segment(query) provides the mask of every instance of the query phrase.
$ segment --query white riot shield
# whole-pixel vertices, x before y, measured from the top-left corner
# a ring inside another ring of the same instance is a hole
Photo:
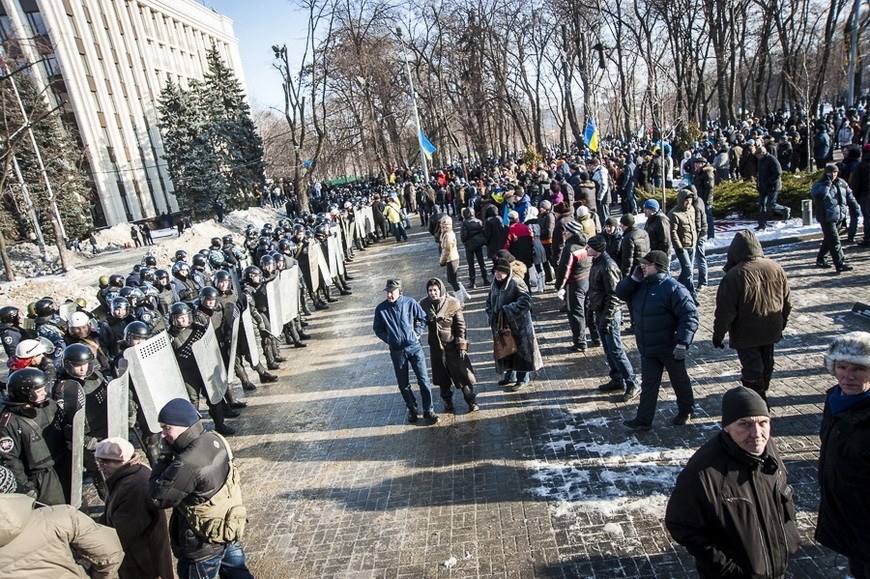
[[[233,304],[226,304],[233,307],[226,309],[225,307],[224,315],[232,318],[231,343],[227,367],[227,381],[228,387],[231,387],[236,378],[233,368],[240,337],[240,320],[241,316],[238,307]]]
[[[367,206],[363,208],[364,224],[364,231],[365,235],[373,234],[375,229],[375,224],[373,216],[373,211],[371,206]]]
[[[356,208],[354,212],[354,224],[355,236],[358,238],[363,238],[366,236],[365,231],[365,218],[364,209],[360,208]]]
[[[338,233],[337,229],[333,229],[331,234],[327,240],[327,244],[329,260],[329,276],[327,279],[331,280],[339,275],[338,260],[340,242],[336,236]]]
[[[160,432],[158,414],[165,404],[176,398],[189,399],[177,362],[170,338],[166,331],[162,331],[146,341],[136,346],[127,348],[124,352],[124,357],[129,363],[129,376],[137,396],[140,407],[151,432]]]
[[[258,335],[254,327],[249,305],[246,309],[240,313],[242,339],[246,342],[251,364],[254,368],[259,364]]]
[[[192,351],[207,392],[209,401],[213,404],[219,404],[227,389],[227,370],[223,362],[218,341],[212,326],[208,324],[202,337],[192,344]]]
[[[231,282],[233,289],[234,294],[238,300],[240,295],[242,297],[242,287],[238,271],[234,269],[230,271]]]
[[[299,270],[298,265],[294,265],[292,268],[282,271],[280,278],[280,298],[282,306],[281,315],[282,325],[290,322],[298,316],[298,304]]]
[[[107,390],[108,432],[108,437],[121,437],[126,439],[129,434],[129,364],[125,359],[120,359],[119,369],[123,365],[123,371],[119,377],[112,380],[108,383]]]
[[[71,476],[70,485],[70,505],[77,509],[82,505],[82,491],[84,463],[84,433],[85,407],[86,401],[83,390],[78,382],[71,380],[60,382],[59,389],[62,394],[65,415],[73,417],[70,421],[72,437],[70,441],[70,472]]]
[[[283,303],[281,298],[280,285],[280,277],[278,277],[266,284],[266,294],[269,322],[272,335],[278,337],[282,334],[283,323],[282,320],[282,309]]]
[[[321,250],[319,242],[313,241],[309,245],[309,261],[312,284],[311,291],[316,292],[319,288],[319,283],[321,275],[325,267],[326,272],[325,275],[328,276],[328,263],[326,263],[326,259]]]

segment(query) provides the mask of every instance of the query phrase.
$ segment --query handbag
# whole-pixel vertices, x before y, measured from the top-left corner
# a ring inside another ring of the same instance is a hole
[[[496,334],[494,338],[493,350],[494,360],[500,360],[508,357],[518,352],[516,341],[507,319],[503,312],[499,312],[497,322]]]

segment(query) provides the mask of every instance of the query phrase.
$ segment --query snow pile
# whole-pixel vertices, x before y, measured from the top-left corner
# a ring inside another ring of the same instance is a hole
[[[271,208],[252,207],[246,210],[240,210],[232,212],[224,217],[224,221],[223,225],[238,232],[243,232],[249,224],[253,224],[258,231],[267,223],[274,223],[287,215],[283,213]]]
[[[97,247],[99,251],[110,250],[116,250],[134,246],[131,234],[132,223],[121,223],[111,227],[95,232],[94,236],[97,241]],[[90,250],[90,243],[83,244],[83,249]],[[143,239],[140,232],[140,240]]]

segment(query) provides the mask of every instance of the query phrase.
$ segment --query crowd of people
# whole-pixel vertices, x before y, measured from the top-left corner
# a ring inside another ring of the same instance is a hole
[[[759,197],[759,231],[770,217],[788,219],[788,210],[775,202],[783,171],[804,166],[800,153],[786,164],[772,144],[800,138],[810,125],[772,117],[730,132],[712,129],[675,173],[669,145],[611,146],[589,157],[570,152],[532,166],[519,162],[491,162],[462,171],[447,167],[422,180],[414,172],[393,172],[389,182],[318,188],[311,200],[316,213],[301,212],[293,197],[286,202],[287,217],[258,230],[250,225],[240,243],[230,234],[195,252],[179,251],[167,265],[148,255],[129,272],[101,278],[97,309],[44,297],[25,308],[0,307],[0,331],[10,370],[0,415],[0,510],[11,524],[0,532],[0,569],[23,577],[35,563],[75,570],[69,549],[91,565],[91,576],[170,577],[173,557],[180,577],[249,577],[242,545],[246,515],[232,451],[224,436],[236,434],[229,420],[246,407],[230,386],[219,401],[211,397],[194,344],[213,332],[223,366],[248,390],[254,390],[245,363],[267,384],[285,359],[278,346],[307,347],[306,317],[352,292],[345,264],[370,245],[391,239],[405,244],[412,217],[436,240],[446,279],[430,278],[421,302],[403,295],[403,281],[392,276],[374,313],[373,332],[387,345],[409,422],[439,423],[430,384],[438,385],[443,412],[456,412],[454,394],[460,392],[470,413],[479,410],[463,312],[468,293],[460,277],[462,254],[468,267],[468,286],[487,288],[485,308],[500,385],[513,392],[527,387],[544,365],[533,321],[542,308],[534,294],[553,292],[560,302],[539,300],[564,312],[570,336],[565,355],[602,352],[610,372],[598,388],[623,403],[639,399],[635,417],[624,423],[629,430],[651,430],[665,369],[678,400],[674,426],[689,425],[696,409],[687,364],[699,325],[698,300],[709,284],[704,243],[715,236],[712,208],[716,185],[726,178],[755,179]],[[734,349],[741,366],[741,385],[722,396],[722,431],[696,453],[679,479],[665,519],[670,533],[696,558],[701,576],[779,577],[797,546],[794,507],[786,472],[770,434],[770,404],[776,350],[792,309],[788,278],[777,262],[766,257],[753,230],[735,234],[715,297],[712,345]],[[862,533],[870,514],[858,489],[870,462],[861,458],[870,412],[870,334],[857,332],[836,338],[825,359],[838,384],[827,394],[822,430],[821,491],[817,540],[847,556],[855,578],[870,574],[870,548]],[[127,366],[125,354],[161,334],[169,339],[187,395],[156,408],[159,430],[149,425],[136,383],[132,384],[128,418],[133,438],[108,436],[107,387]],[[844,221],[855,219],[847,234],[853,240],[870,185],[870,152],[852,166],[829,163],[811,192],[824,235],[816,265],[849,271],[839,244]],[[74,431],[83,428],[83,467],[106,506],[99,526],[71,508]],[[295,267],[293,316],[275,318],[276,286]],[[746,147],[755,172],[722,171],[721,152]],[[678,204],[666,213],[656,198],[643,199],[643,188],[678,186]],[[642,365],[637,373],[622,344],[622,332],[633,333]],[[39,554],[25,552],[34,541],[52,544]],[[205,405],[214,427],[206,429],[197,407]],[[850,137],[860,149],[868,137],[862,128]],[[409,381],[413,370],[420,393],[420,405]],[[77,407],[85,410],[83,425],[74,426]],[[671,261],[679,262],[679,276],[670,276]],[[250,316],[249,326],[234,323],[241,316]],[[427,334],[428,358],[420,340]]]

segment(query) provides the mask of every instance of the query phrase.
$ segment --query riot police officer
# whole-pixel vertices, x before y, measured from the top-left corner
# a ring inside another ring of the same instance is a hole
[[[0,309],[0,339],[2,339],[3,347],[6,353],[7,357],[13,356],[18,343],[23,339],[32,339],[36,337],[36,332],[20,327],[20,310],[14,306],[6,306]]]
[[[119,296],[112,301],[110,310],[106,320],[100,323],[98,331],[100,346],[110,360],[114,360],[120,353],[120,348],[119,343],[123,338],[124,329],[128,323],[136,320],[130,313],[129,303],[127,299]]]
[[[47,381],[44,372],[35,368],[25,368],[11,373],[7,384],[9,392],[0,402],[0,464],[10,469],[15,475],[19,493],[26,494],[45,504],[53,505],[66,503],[64,487],[67,452],[62,423],[63,415],[55,401],[51,399],[46,389]]]
[[[54,352],[50,354],[54,360],[55,365],[59,365],[63,350],[66,346],[63,336],[66,329],[66,325],[58,315],[58,311],[53,299],[49,298],[44,298],[34,303],[34,312],[36,316],[35,323],[37,336],[44,337],[51,341],[54,345]]]

